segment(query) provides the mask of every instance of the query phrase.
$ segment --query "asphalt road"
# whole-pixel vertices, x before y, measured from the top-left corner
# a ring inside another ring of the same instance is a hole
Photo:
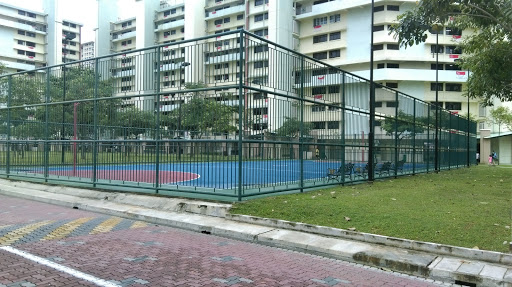
[[[65,286],[275,286],[451,286],[441,283],[332,259],[204,234],[94,213],[15,198],[0,196],[0,287]]]

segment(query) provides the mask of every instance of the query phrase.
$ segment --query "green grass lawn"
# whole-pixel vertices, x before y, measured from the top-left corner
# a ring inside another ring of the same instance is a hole
[[[372,184],[363,184],[325,189],[298,194],[279,196],[253,200],[234,204],[231,213],[242,214],[300,222],[345,229],[354,228],[358,231],[402,238],[438,243],[503,252],[508,252],[508,242],[512,240],[511,226],[512,186],[512,166],[489,167],[485,164],[457,170],[443,171],[439,173],[423,174],[379,181]],[[345,217],[351,218],[348,222]]]

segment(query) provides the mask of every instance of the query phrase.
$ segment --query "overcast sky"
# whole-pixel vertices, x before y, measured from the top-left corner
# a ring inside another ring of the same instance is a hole
[[[80,23],[84,25],[82,28],[82,43],[95,40],[94,29],[97,25],[97,0],[59,0],[59,10],[61,18]],[[0,2],[30,10],[42,12],[42,0],[0,0]],[[122,18],[126,18],[135,16],[135,12],[130,10],[130,5],[117,5],[124,7],[121,13]],[[122,3],[133,3],[135,0],[116,0]]]

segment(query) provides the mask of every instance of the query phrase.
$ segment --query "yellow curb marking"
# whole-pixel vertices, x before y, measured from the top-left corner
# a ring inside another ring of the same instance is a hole
[[[130,229],[139,228],[146,227],[149,225],[145,222],[139,221],[134,222],[131,226]]]
[[[67,236],[80,226],[94,218],[80,218],[78,219],[64,224],[53,231],[41,240],[52,240],[65,238]]]
[[[117,217],[112,217],[103,222],[94,228],[89,234],[96,234],[103,233],[111,231],[114,227],[122,221],[122,219]]]
[[[48,221],[44,221],[28,225],[12,231],[8,233],[2,237],[0,237],[0,246],[3,245],[9,245],[13,243],[22,238],[28,234],[41,227],[45,225],[47,225],[52,223],[55,221],[51,221],[47,220]]]

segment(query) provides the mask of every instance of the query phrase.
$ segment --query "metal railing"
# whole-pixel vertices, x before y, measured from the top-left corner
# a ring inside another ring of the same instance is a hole
[[[177,42],[70,63],[0,76],[0,176],[54,183],[225,200],[238,200],[282,192],[301,192],[310,188],[340,184],[468,166],[476,151],[476,123],[439,108],[439,123],[435,121],[436,107],[410,96],[376,84],[375,142],[367,141],[370,130],[369,96],[370,88],[368,80],[323,63],[245,31],[240,30],[196,39]],[[368,175],[369,149],[373,149],[375,167],[373,176]],[[434,137],[436,130],[439,134],[439,153],[434,152]]]

